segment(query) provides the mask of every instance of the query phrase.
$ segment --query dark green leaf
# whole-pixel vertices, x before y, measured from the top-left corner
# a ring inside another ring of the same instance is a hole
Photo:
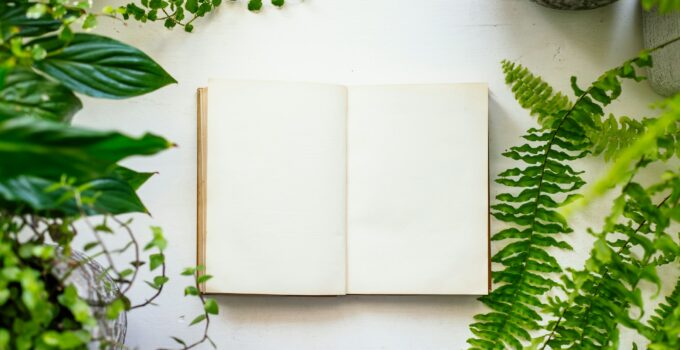
[[[253,11],[259,11],[262,7],[262,0],[249,0],[248,5],[248,10]]]
[[[151,172],[137,172],[131,169],[121,166],[117,166],[111,174],[111,177],[115,178],[122,181],[127,182],[134,190],[138,190],[150,177],[156,174]]]
[[[61,25],[61,22],[46,14],[36,19],[30,19],[26,17],[27,10],[32,4],[18,4],[14,3],[12,7],[8,2],[4,1],[0,3],[0,36],[6,40],[14,36],[32,37],[39,36],[58,29]]]
[[[8,116],[30,116],[64,122],[69,122],[74,114],[82,108],[80,100],[66,87],[58,83],[50,81],[29,70],[16,68],[10,71],[5,78],[4,88],[0,90],[0,114]]]
[[[65,188],[51,191],[47,190],[57,183],[42,178],[27,176],[19,176],[14,178],[0,179],[0,202],[4,201],[8,206],[11,202],[15,208],[24,204],[35,211],[50,211],[56,215],[61,214],[73,215],[80,214],[72,195],[67,195]],[[127,183],[111,178],[104,178],[87,182],[84,186],[88,188],[82,192],[82,196],[96,198],[95,203],[86,206],[82,209],[89,215],[106,214],[119,214],[135,212],[146,212],[146,209],[135,192]]]
[[[9,118],[0,115],[0,178],[7,178],[22,175],[31,175],[48,179],[59,180],[64,174],[82,181],[109,175],[114,170],[118,161],[133,155],[152,155],[172,146],[166,139],[148,133],[137,139],[115,132],[97,131],[29,117]]]
[[[35,67],[57,79],[72,90],[95,97],[116,99],[137,96],[151,92],[169,84],[176,82],[162,67],[141,51],[133,47],[110,38],[91,34],[77,33],[67,47],[57,36],[51,36],[34,40],[30,44],[40,44],[51,54],[45,59],[35,63]]]
[[[185,4],[185,9],[191,13],[193,14],[197,12],[198,10],[198,0],[187,0]]]

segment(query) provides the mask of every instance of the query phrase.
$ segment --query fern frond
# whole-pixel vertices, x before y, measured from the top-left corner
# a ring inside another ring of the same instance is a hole
[[[560,119],[559,113],[569,109],[572,103],[567,96],[555,90],[538,76],[534,75],[525,67],[504,59],[501,63],[503,72],[505,76],[506,84],[510,85],[516,101],[524,108],[528,110],[532,116],[536,116],[540,125],[545,128],[550,128],[556,121]]]
[[[626,62],[622,66],[606,72],[587,92],[579,88],[575,77],[571,77],[571,86],[577,96],[583,96],[583,101],[578,102],[583,106],[575,113],[575,120],[580,120],[580,127],[585,130],[592,147],[591,151],[594,156],[603,155],[606,161],[614,159],[619,152],[626,148],[646,130],[646,125],[652,119],[646,119],[639,121],[625,116],[617,118],[611,114],[605,118],[603,108],[620,95],[620,78],[632,79],[639,81],[643,78],[636,73],[635,66],[643,67],[649,62],[638,59]],[[560,120],[560,113],[570,108],[572,103],[566,95],[557,91],[539,77],[533,74],[525,67],[519,64],[504,60],[502,66],[506,79],[506,83],[510,84],[515,98],[521,106],[529,111],[531,115],[536,117],[539,124],[544,128],[550,128],[556,120]],[[680,132],[678,127],[673,130],[668,130],[668,145],[680,143]],[[680,146],[672,150],[680,154]]]
[[[680,135],[677,130],[680,122],[680,95],[665,100],[663,105],[665,110],[659,117],[646,121],[645,131],[626,148],[618,154],[615,161],[604,175],[585,191],[583,198],[568,207],[563,209],[563,213],[567,213],[577,207],[586,205],[595,198],[601,196],[615,186],[623,182],[628,176],[631,166],[643,158],[647,161],[658,160],[666,160],[676,155],[680,156]]]
[[[677,279],[675,288],[672,293],[666,297],[665,302],[660,304],[654,311],[654,316],[650,317],[649,325],[652,331],[649,338],[650,342],[649,349],[660,350],[668,350],[680,348],[680,279]]]
[[[493,262],[502,265],[501,269],[493,272],[493,283],[500,285],[488,295],[479,299],[493,310],[475,317],[476,322],[469,326],[475,338],[467,340],[472,349],[523,349],[523,343],[531,340],[530,331],[539,329],[542,318],[538,311],[545,306],[541,299],[542,295],[557,285],[547,274],[557,273],[562,271],[556,259],[548,253],[547,248],[572,249],[558,236],[572,231],[557,210],[562,198],[583,186],[584,182],[576,171],[566,163],[586,156],[590,146],[583,130],[569,116],[572,111],[559,109],[570,105],[562,96],[546,92],[542,96],[553,96],[552,102],[543,104],[533,101],[524,103],[527,108],[532,108],[539,117],[553,128],[530,129],[524,137],[526,143],[509,149],[503,155],[520,163],[517,167],[501,172],[496,182],[517,190],[512,193],[503,193],[497,196],[498,203],[492,206],[492,216],[510,226],[493,235],[492,240],[509,243],[492,257]],[[524,86],[530,84],[534,90],[547,86],[530,76],[526,70],[517,71],[509,62],[503,62],[510,82],[519,96],[524,96]]]
[[[595,119],[597,125],[589,134],[589,138],[593,144],[592,155],[603,155],[606,162],[612,159],[622,150],[630,146],[639,136],[645,132],[646,126],[643,122],[623,116],[618,119],[611,114],[603,120]]]
[[[669,217],[676,209],[680,195],[680,177],[668,174],[660,184],[645,188],[630,180],[623,188],[622,193],[615,201],[613,212],[608,219],[604,230],[600,233],[583,270],[570,271],[570,275],[564,275],[562,288],[568,297],[564,301],[557,299],[551,300],[550,310],[558,319],[549,324],[550,333],[544,344],[552,349],[616,349],[618,345],[618,324],[636,329],[648,338],[650,333],[636,318],[630,316],[630,309],[637,308],[640,314],[644,309],[639,283],[644,280],[653,283],[660,289],[661,282],[657,274],[659,264],[674,261],[680,256],[680,247],[666,231],[670,225]],[[655,205],[652,198],[662,194],[666,196]],[[626,219],[624,223],[616,222],[621,215]],[[636,171],[645,163],[638,163]]]

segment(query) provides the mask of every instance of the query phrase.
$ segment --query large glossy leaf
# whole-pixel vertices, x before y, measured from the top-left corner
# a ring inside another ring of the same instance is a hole
[[[18,1],[2,1],[0,4],[0,35],[6,40],[14,36],[32,37],[42,35],[60,28],[61,22],[46,14],[36,19],[30,19],[26,17],[26,13],[29,7],[34,4],[25,3]]]
[[[29,117],[10,118],[0,115],[0,179],[14,177],[21,175],[31,175],[54,180],[59,179],[63,174],[81,181],[85,181],[111,174],[119,160],[136,155],[153,155],[173,145],[162,137],[147,133],[140,137],[132,137],[116,132],[101,131],[71,126],[61,123]]]
[[[112,171],[112,177],[126,182],[135,190],[139,189],[149,178],[157,173],[151,172],[138,172],[134,170],[125,167],[119,166]]]
[[[72,116],[82,108],[82,104],[72,91],[59,83],[51,81],[27,69],[12,69],[6,77],[4,86],[0,91],[0,113],[9,116],[30,116],[64,122],[70,122]]]
[[[44,60],[35,62],[35,67],[55,78],[74,91],[95,97],[116,99],[141,95],[158,89],[166,85],[176,82],[162,67],[141,51],[133,47],[110,38],[91,34],[78,33],[67,45],[56,36],[51,36],[34,40],[29,44],[39,44],[48,51],[48,55]]]
[[[68,196],[68,192],[62,188],[52,188],[55,182],[42,178],[30,176],[19,176],[14,178],[0,179],[0,202],[3,202],[3,207],[11,207],[31,212],[38,212],[44,215],[72,215],[80,213],[73,196]],[[90,181],[83,185],[82,197],[95,198],[94,203],[84,205],[83,210],[87,215],[106,214],[120,214],[134,212],[148,212],[132,187],[126,182],[113,178],[103,178]]]

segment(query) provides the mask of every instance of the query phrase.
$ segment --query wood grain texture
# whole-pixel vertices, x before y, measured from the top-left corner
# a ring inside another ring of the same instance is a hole
[[[207,103],[208,93],[207,88],[198,88],[197,91],[197,252],[196,256],[197,258],[196,265],[205,267],[205,252],[206,232],[206,211],[207,195],[206,191],[207,179]],[[205,293],[205,283],[199,285],[200,293]],[[199,277],[205,271],[198,271]]]

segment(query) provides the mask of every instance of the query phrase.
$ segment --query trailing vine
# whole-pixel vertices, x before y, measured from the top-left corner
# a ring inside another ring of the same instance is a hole
[[[139,4],[135,2],[131,2],[126,5],[115,9],[111,7],[105,8],[103,12],[108,15],[115,16],[119,14],[126,20],[133,19],[142,22],[153,21],[162,21],[166,28],[171,29],[177,26],[181,27],[187,32],[192,32],[194,28],[194,21],[205,16],[216,9],[223,4],[223,0],[141,0]],[[248,0],[247,7],[249,11],[260,11],[263,7],[263,0]],[[273,7],[282,7],[286,0],[270,0]],[[235,2],[238,0],[227,0],[230,2]]]

